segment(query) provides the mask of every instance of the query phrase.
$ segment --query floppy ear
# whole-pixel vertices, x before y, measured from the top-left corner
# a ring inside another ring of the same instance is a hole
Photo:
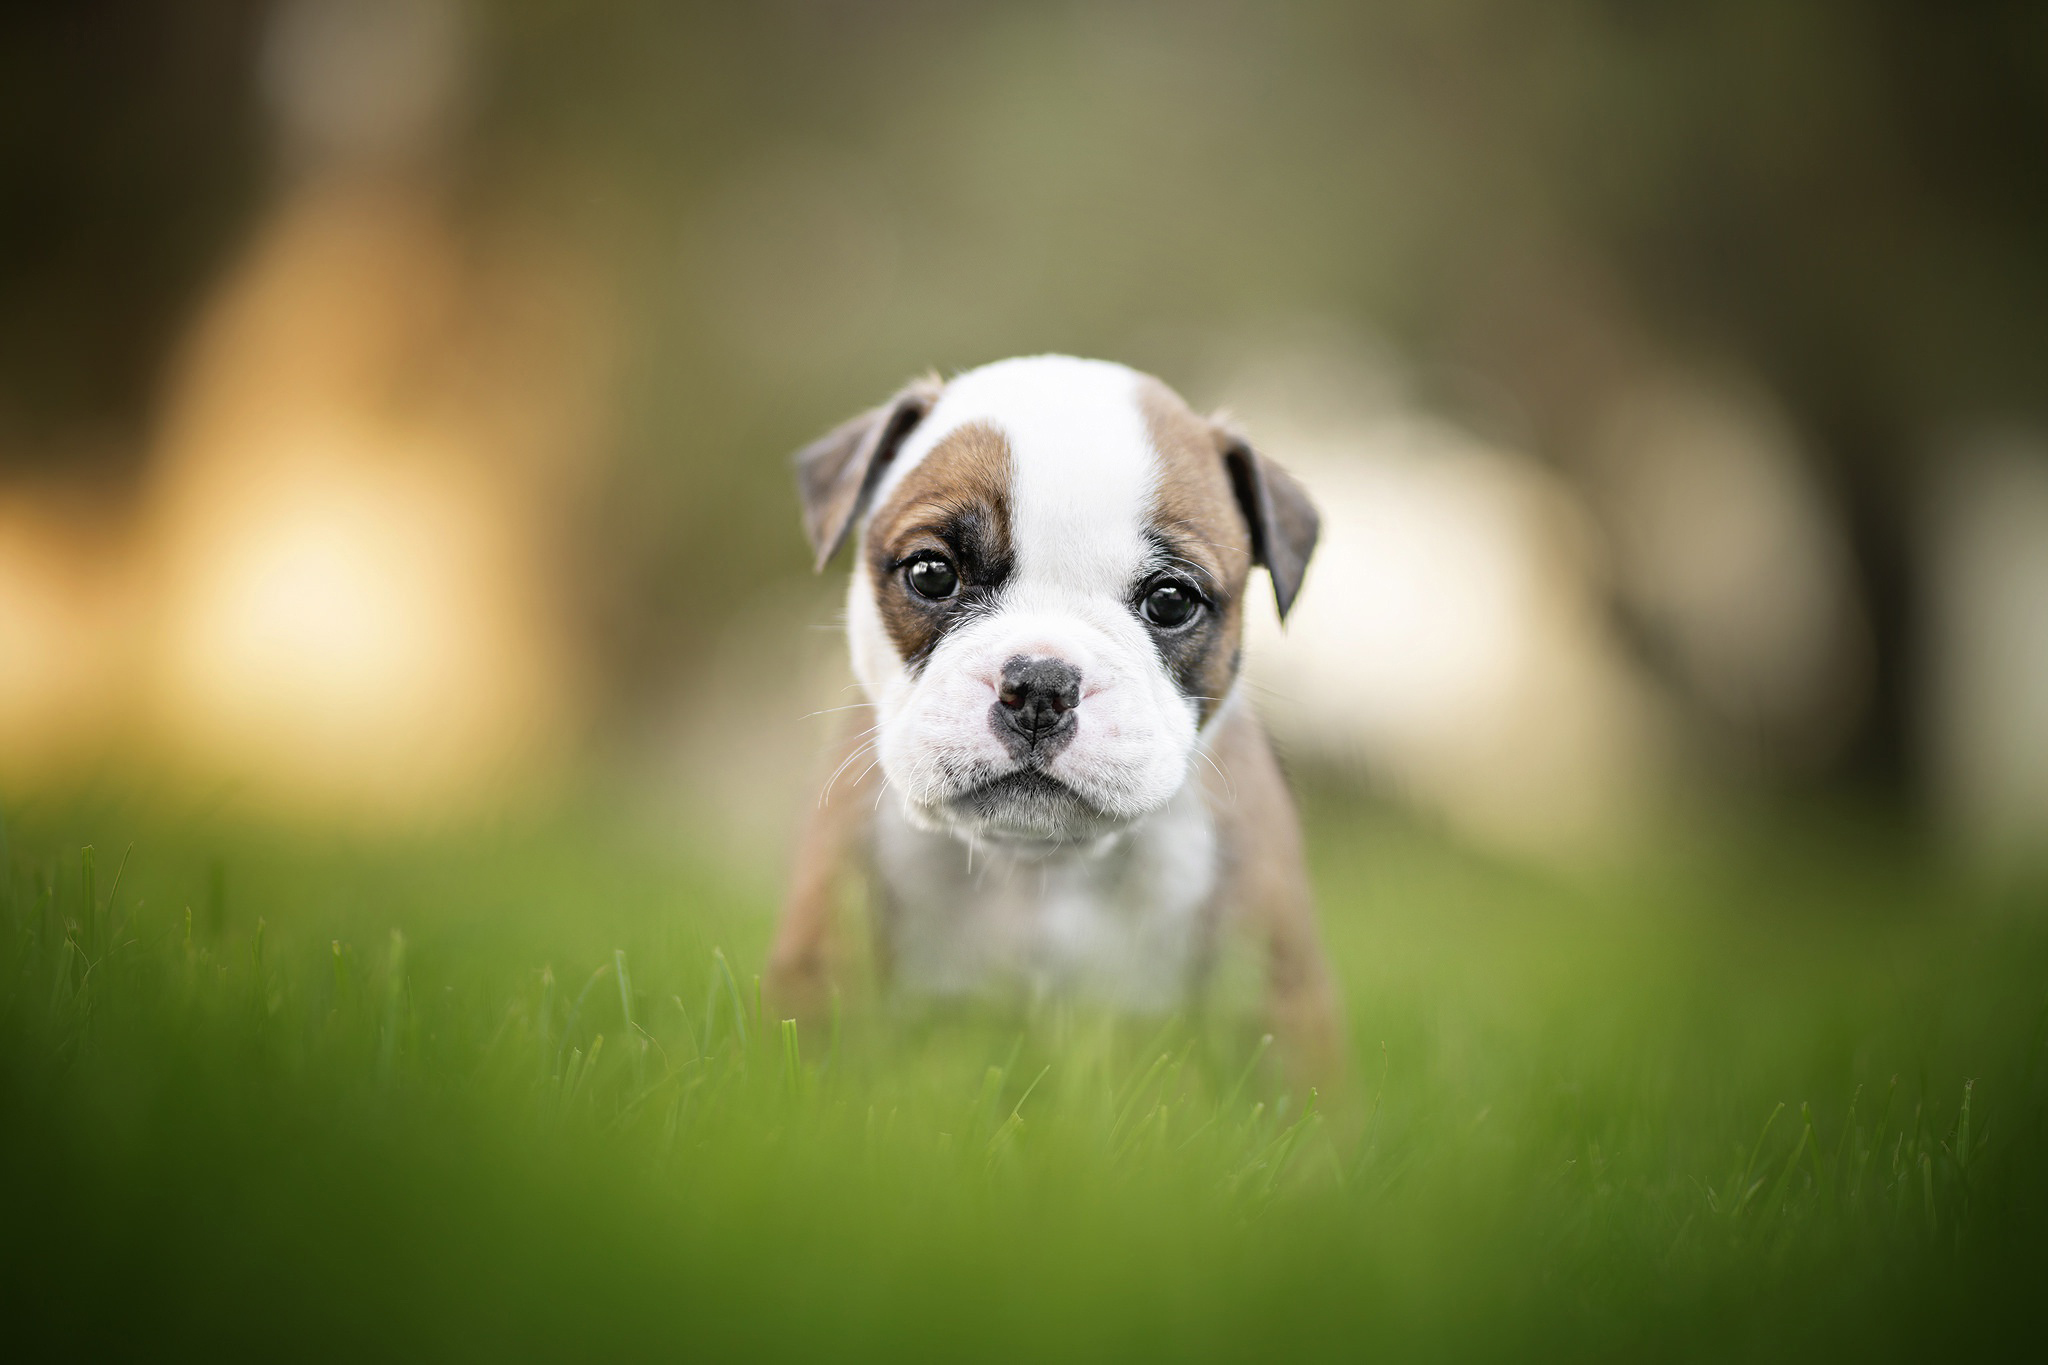
[[[1276,464],[1259,455],[1241,435],[1219,425],[1219,440],[1234,493],[1251,531],[1253,563],[1266,566],[1272,581],[1279,616],[1283,623],[1300,588],[1303,576],[1319,535],[1320,518],[1301,485]]]
[[[795,467],[806,532],[815,553],[815,568],[821,572],[845,540],[902,443],[935,403],[943,385],[935,374],[913,382],[889,402],[846,423],[797,453]]]

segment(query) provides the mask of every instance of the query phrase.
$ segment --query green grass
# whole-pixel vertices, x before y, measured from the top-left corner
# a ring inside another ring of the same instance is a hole
[[[1327,799],[1312,832],[1326,924],[1353,1021],[1361,1110],[1350,1132],[1283,1092],[1252,1028],[1231,1012],[1138,1027],[1047,1009],[1031,1019],[903,1018],[856,996],[835,1029],[798,1034],[759,1012],[753,976],[769,931],[774,888],[616,826],[568,821],[392,845],[178,825],[116,813],[14,811],[0,855],[0,1276],[14,1340],[161,1354],[736,1358],[1867,1357],[2009,1353],[2037,1336],[2048,1182],[2048,905],[2038,894],[1967,892],[1911,848],[1852,823],[1755,833],[1595,882],[1568,883],[1476,859],[1396,820]]]

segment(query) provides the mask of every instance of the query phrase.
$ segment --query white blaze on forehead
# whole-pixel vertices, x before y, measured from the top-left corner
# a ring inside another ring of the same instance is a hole
[[[999,362],[955,377],[904,446],[871,505],[884,505],[897,483],[953,430],[979,421],[1004,433],[1012,455],[1012,538],[1021,582],[1116,593],[1134,575],[1146,549],[1144,525],[1158,467],[1139,402],[1139,374],[1115,363],[1042,355]]]

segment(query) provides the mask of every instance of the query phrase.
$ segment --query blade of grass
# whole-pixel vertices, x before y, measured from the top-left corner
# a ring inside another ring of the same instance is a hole
[[[560,1059],[560,1052],[571,1046],[579,1024],[583,1008],[591,992],[602,978],[612,969],[607,963],[595,969],[578,995],[568,1015],[558,1049],[558,1064]]]
[[[1269,1032],[1262,1035],[1246,1064],[1220,1106],[1224,1111],[1234,1107],[1258,1065],[1274,1043],[1274,1035]]]
[[[645,1046],[635,1046],[634,1023],[632,1011],[632,993],[625,955],[622,949],[614,949],[613,966],[618,985],[622,1012],[622,1035],[627,1041],[629,1053],[632,1055],[636,1087],[645,1085]]]
[[[385,989],[386,997],[382,1036],[380,1041],[379,1068],[381,1078],[388,1083],[394,1073],[398,1052],[399,1032],[402,1019],[406,957],[404,936],[398,929],[392,929],[388,950]]]
[[[545,1082],[556,1073],[557,1057],[551,1053],[549,1042],[555,998],[556,981],[550,965],[544,965],[541,977],[541,993],[537,1021],[537,1050],[539,1066],[539,1080]]]
[[[799,1092],[802,1079],[797,1020],[792,1017],[781,1021],[780,1025],[786,1085],[791,1095]]]
[[[1969,1173],[1971,1150],[1971,1116],[1974,1079],[1965,1079],[1958,1123],[1956,1150],[1956,1163],[1966,1181]]]
[[[736,979],[722,949],[714,948],[713,959],[718,978],[723,984],[733,1016],[734,1025],[743,1055],[748,1046],[748,1035],[745,1009]]]
[[[1769,1133],[1779,1115],[1783,1112],[1785,1105],[1781,1100],[1772,1110],[1752,1150],[1751,1156],[1737,1183],[1738,1198],[1731,1210],[1731,1217],[1740,1215],[1757,1189],[1763,1184],[1760,1177],[1753,1185],[1751,1179]]]
[[[1800,1138],[1767,1197],[1758,1207],[1779,1209],[1779,1201],[1788,1184],[1801,1156],[1806,1152],[1812,1132],[1810,1123],[1803,1126]]]
[[[1149,1088],[1152,1081],[1170,1062],[1170,1056],[1162,1052],[1142,1074],[1134,1085],[1129,1088],[1128,1095],[1113,1122],[1110,1133],[1111,1144],[1115,1144],[1130,1116]]]

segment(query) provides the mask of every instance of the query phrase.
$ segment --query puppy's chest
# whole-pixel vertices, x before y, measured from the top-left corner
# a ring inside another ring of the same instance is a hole
[[[915,829],[887,797],[874,827],[874,865],[880,885],[879,925],[895,988],[915,995],[1017,997],[1063,995],[1124,1009],[1161,1012],[1178,1006],[1196,984],[1209,956],[1219,853],[1216,828],[1200,795],[1190,789],[1159,813],[1101,848],[1035,856],[967,844],[952,836]]]

